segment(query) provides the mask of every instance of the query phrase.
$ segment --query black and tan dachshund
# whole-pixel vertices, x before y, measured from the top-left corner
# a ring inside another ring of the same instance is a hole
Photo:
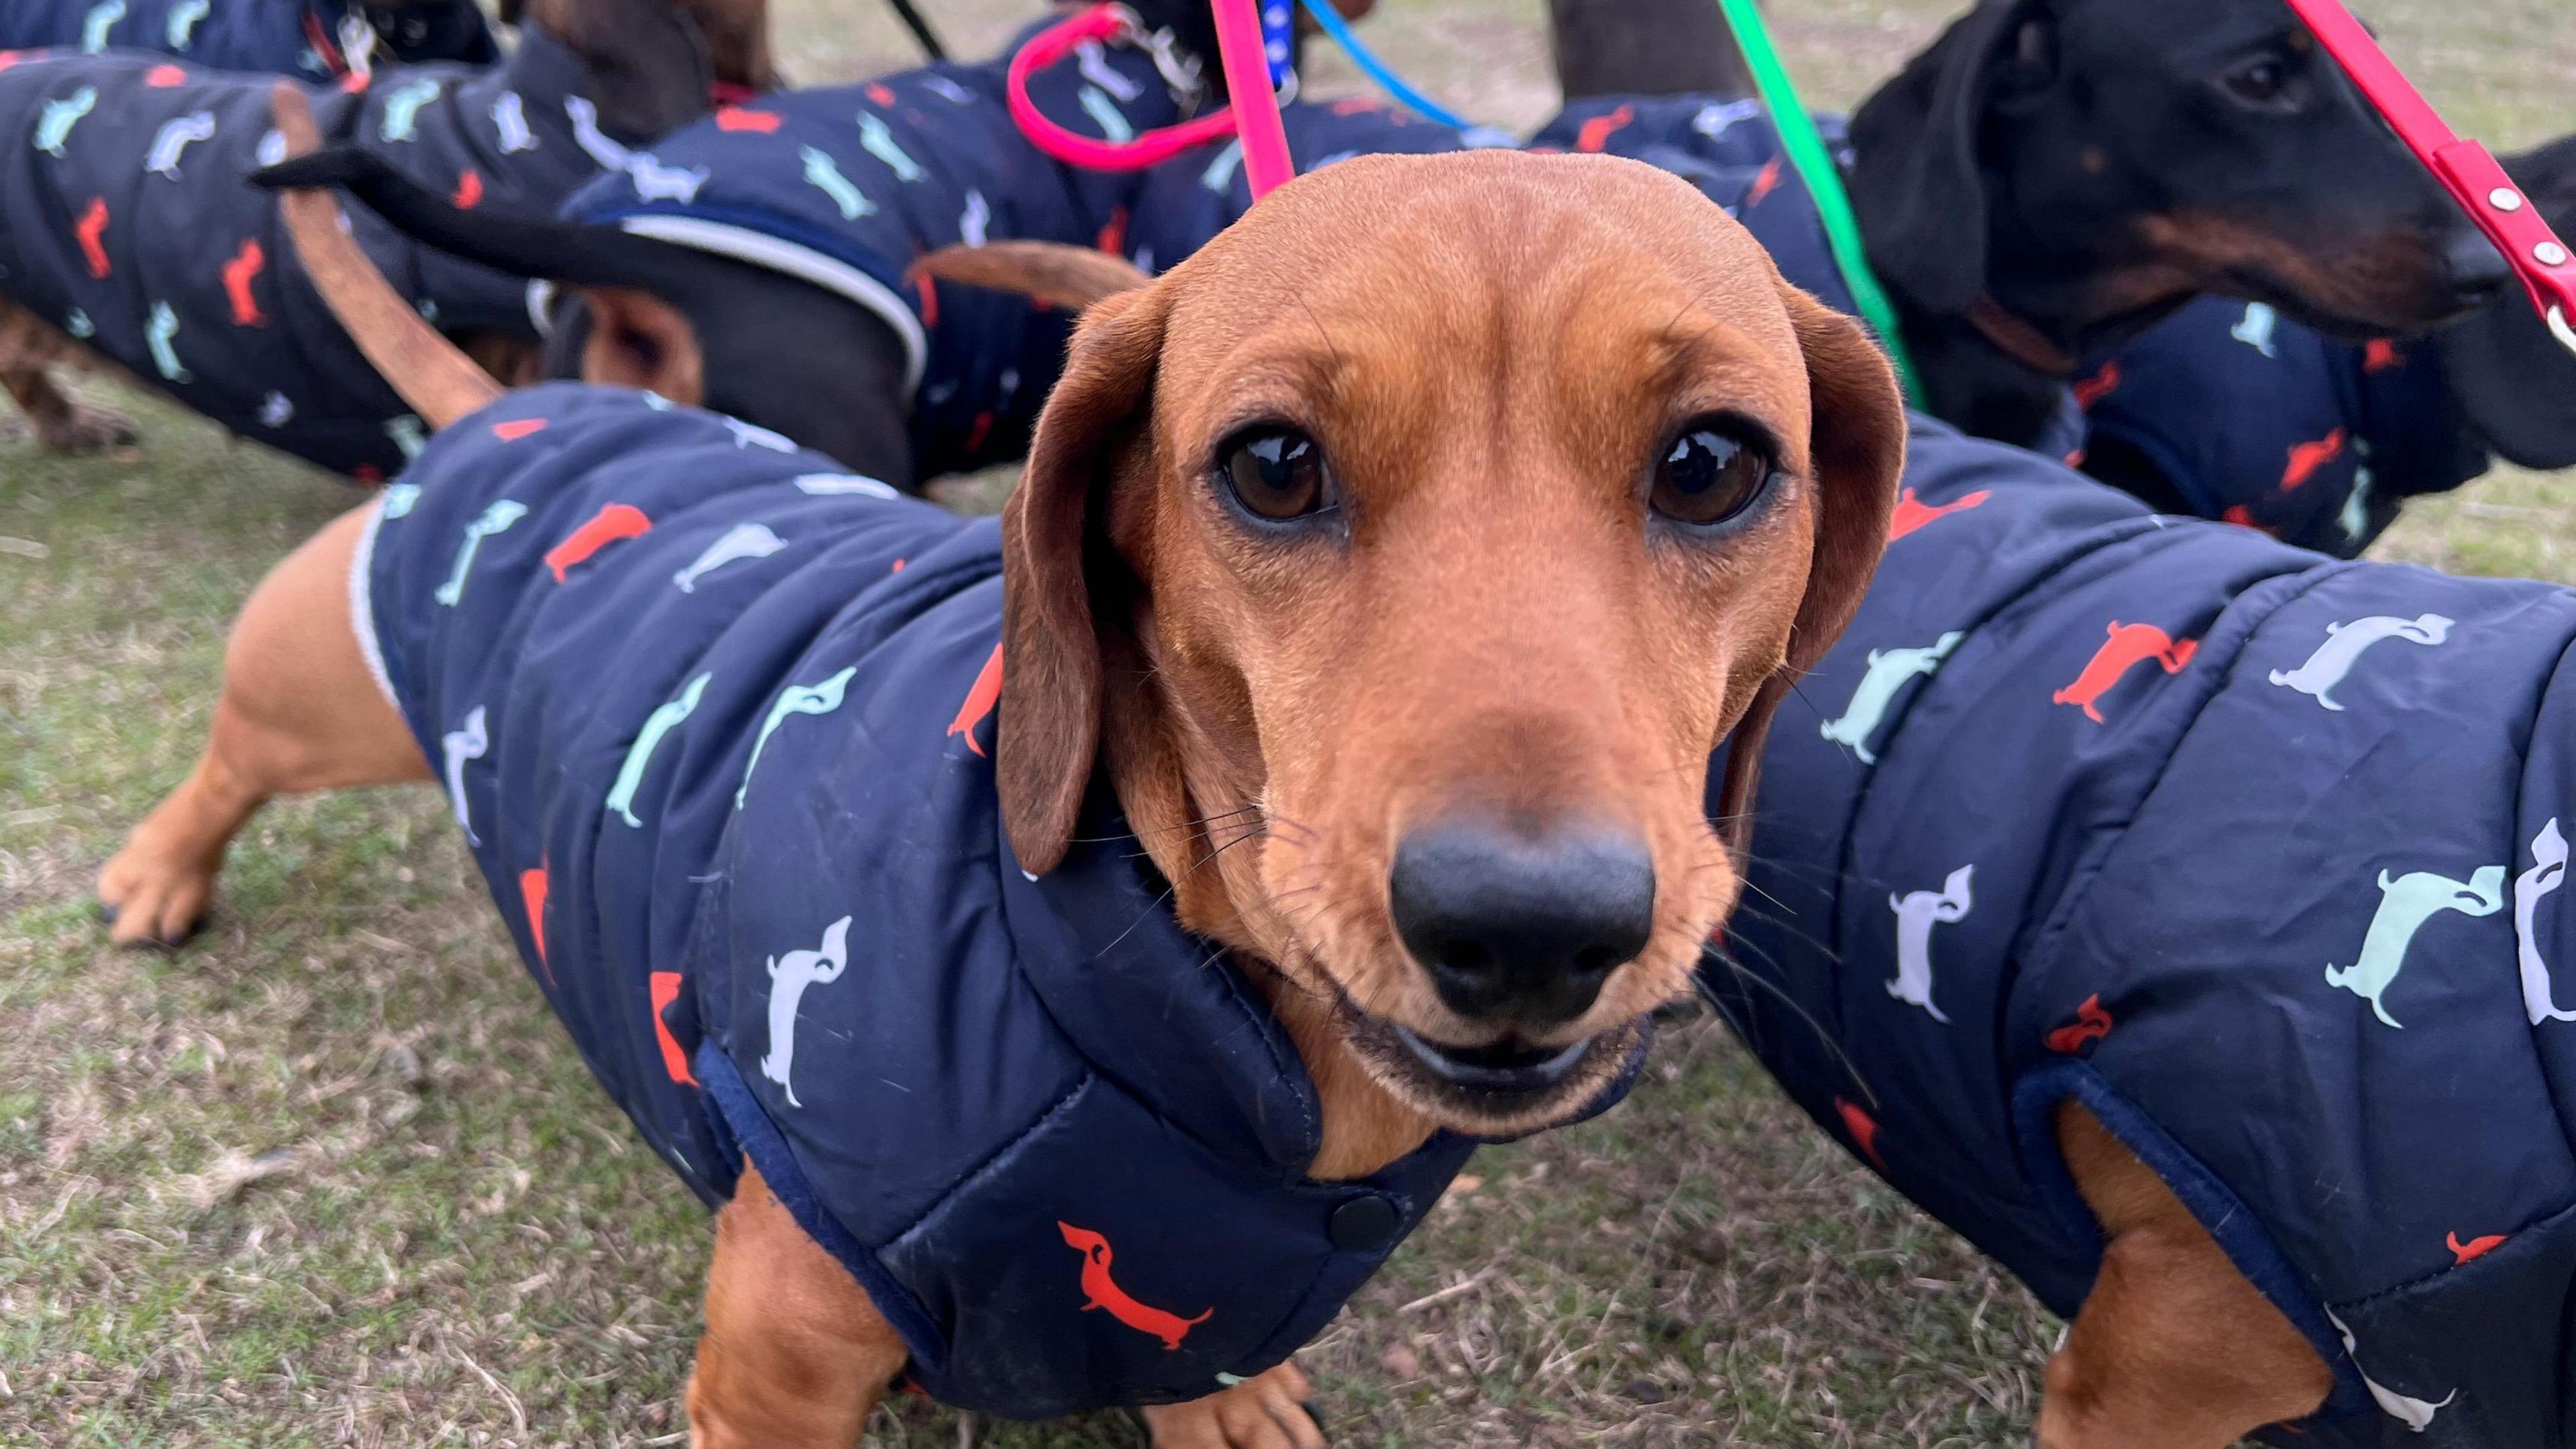
[[[2080,359],[2108,351],[2202,292],[2262,302],[2327,334],[2366,338],[2424,330],[2490,299],[2507,278],[2502,259],[2394,139],[2282,0],[1985,0],[1852,116],[1851,184],[1872,261],[1895,297],[1934,412],[1981,436],[2026,443],[2043,434]]]

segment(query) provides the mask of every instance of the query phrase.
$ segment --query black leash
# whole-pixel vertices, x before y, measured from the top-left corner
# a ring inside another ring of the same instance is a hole
[[[918,43],[928,59],[934,62],[944,62],[949,58],[945,47],[912,0],[888,0],[891,6]]]

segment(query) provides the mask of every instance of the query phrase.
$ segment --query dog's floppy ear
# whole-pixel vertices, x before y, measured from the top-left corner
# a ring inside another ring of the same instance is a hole
[[[1747,843],[1765,739],[1775,710],[1799,677],[1814,667],[1847,627],[1863,599],[1885,546],[1905,458],[1907,425],[1903,401],[1891,365],[1859,324],[1784,282],[1779,286],[1804,353],[1811,403],[1809,454],[1819,497],[1809,573],[1784,664],[1762,687],[1731,735],[1716,814],[1740,861]]]
[[[2536,313],[2523,289],[2512,287],[2467,320],[2434,335],[2454,398],[2476,434],[2495,452],[2524,467],[2545,470],[2576,466],[2576,361]],[[2567,137],[2523,154],[2502,158],[2505,167],[2539,211],[2563,235],[2576,235],[2576,137]]]
[[[1112,294],[1089,308],[1070,345],[1066,366],[1037,424],[1022,481],[1004,511],[1003,681],[997,707],[995,766],[1000,808],[1007,835],[1023,870],[1041,875],[1059,864],[1069,848],[1092,776],[1101,732],[1103,659],[1094,595],[1094,563],[1106,555],[1106,493],[1116,468],[1130,460],[1151,399],[1168,306],[1160,288]]]
[[[1855,158],[1851,197],[1874,267],[1919,307],[1938,313],[1964,312],[1985,290],[1988,234],[1985,172],[1980,152],[1983,123],[1998,84],[2006,75],[2055,62],[2053,37],[2027,28],[2046,25],[2034,0],[1983,0],[1902,72],[1869,98],[1851,119],[1849,137]]]

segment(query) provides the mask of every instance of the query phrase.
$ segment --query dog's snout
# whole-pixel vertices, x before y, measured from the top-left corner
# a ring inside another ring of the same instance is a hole
[[[1402,942],[1430,976],[1441,999],[1459,1015],[1481,1022],[1544,1028],[1571,1020],[1588,1010],[1611,974],[1643,951],[1651,934],[1656,893],[1654,864],[1646,843],[1625,832],[1573,827],[1532,835],[1493,824],[1450,822],[1414,831],[1399,845],[1390,877],[1391,910]]]
[[[2506,260],[2485,235],[2471,226],[2453,227],[2444,245],[2442,256],[2444,276],[2456,298],[2464,305],[2479,305],[2502,289],[2514,276]]]

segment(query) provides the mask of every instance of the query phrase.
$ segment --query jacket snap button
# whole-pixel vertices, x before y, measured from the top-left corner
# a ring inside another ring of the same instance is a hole
[[[1384,1246],[1398,1228],[1399,1216],[1393,1204],[1380,1196],[1363,1196],[1346,1201],[1334,1209],[1329,1221],[1329,1237],[1336,1249],[1348,1252],[1369,1252]]]

